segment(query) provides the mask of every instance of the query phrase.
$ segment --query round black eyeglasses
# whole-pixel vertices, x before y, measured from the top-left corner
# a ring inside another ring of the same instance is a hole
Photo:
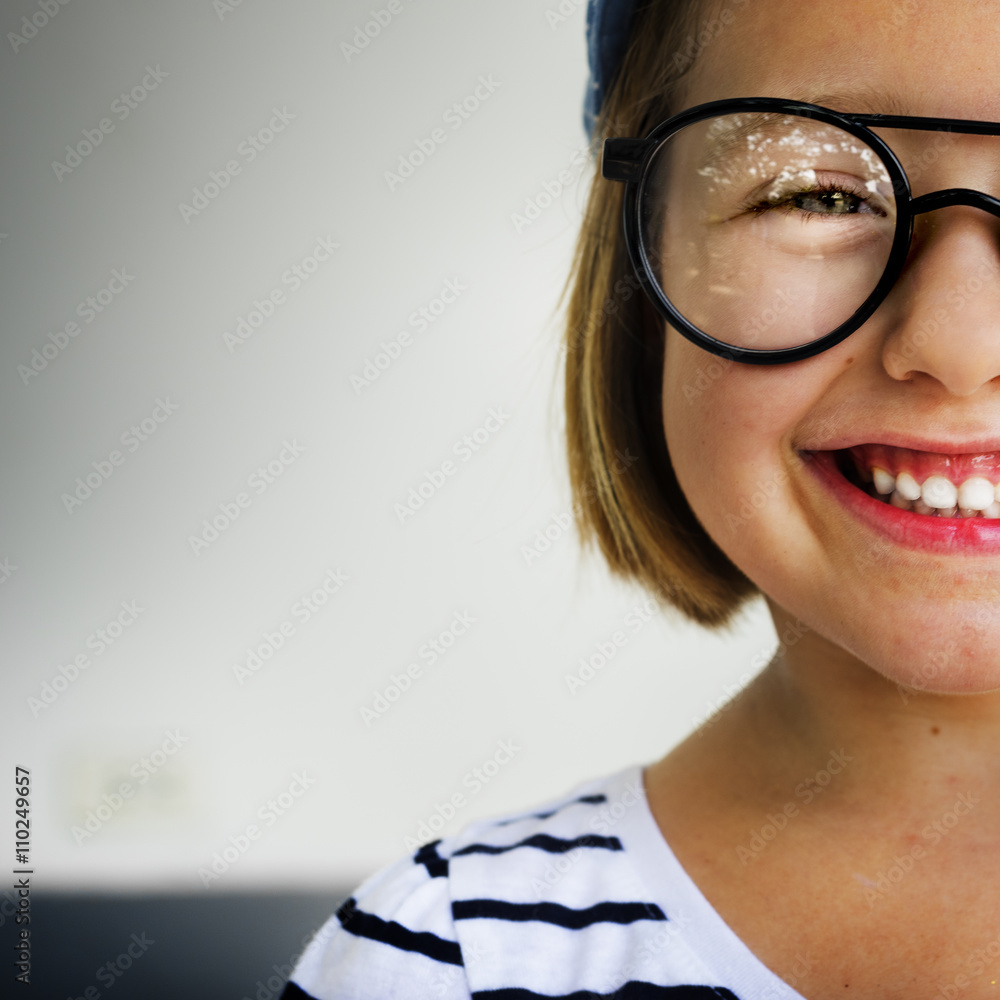
[[[717,355],[748,364],[782,364],[811,357],[843,341],[870,317],[897,281],[907,259],[916,215],[950,206],[973,206],[1000,218],[1000,200],[982,192],[956,187],[913,197],[907,175],[893,151],[872,128],[943,133],[914,156],[911,171],[915,180],[953,141],[947,134],[1000,135],[1000,123],[873,114],[842,114],[814,104],[766,98],[714,101],[689,109],[656,126],[645,138],[607,138],[603,148],[602,176],[626,183],[623,216],[626,244],[638,279],[660,313],[687,339]]]

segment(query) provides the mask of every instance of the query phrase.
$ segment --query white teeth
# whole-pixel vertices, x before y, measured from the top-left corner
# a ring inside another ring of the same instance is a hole
[[[875,466],[871,471],[875,487],[878,493],[888,495],[894,492],[896,485],[896,481],[894,477],[884,470]]]
[[[911,474],[902,471],[896,479],[895,488],[904,498],[910,501],[918,501],[921,497],[921,488]]]
[[[927,478],[924,482],[921,489],[921,498],[926,505],[938,509],[953,508],[957,506],[958,490],[952,482],[944,477],[935,475]]]
[[[981,513],[983,517],[1000,519],[1000,484],[995,485],[984,476],[972,476],[957,486],[945,476],[931,475],[920,485],[908,471],[894,476],[881,467],[873,466],[870,470],[870,479],[874,487],[873,496],[878,495],[897,508],[946,517],[976,517]]]
[[[980,510],[985,510],[995,499],[995,490],[993,484],[984,477],[972,477],[963,482],[958,490],[957,497],[958,506]]]

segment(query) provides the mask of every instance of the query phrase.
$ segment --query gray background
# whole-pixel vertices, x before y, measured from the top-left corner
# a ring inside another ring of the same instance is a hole
[[[401,854],[457,792],[462,805],[433,831],[449,833],[480,816],[530,805],[598,774],[659,757],[763,662],[776,640],[759,606],[728,635],[712,636],[667,614],[630,628],[625,617],[647,597],[610,581],[601,562],[581,557],[565,521],[570,508],[561,442],[558,305],[593,164],[583,157],[584,3],[405,0],[362,50],[344,52],[383,0],[156,4],[71,0],[44,23],[38,0],[7,0],[0,15],[2,341],[0,411],[4,431],[0,491],[0,607],[5,687],[4,761],[32,769],[32,857],[36,890],[210,894],[270,890],[338,893]],[[456,472],[402,524],[395,506],[450,457]],[[608,664],[574,692],[565,681],[619,629],[628,637]],[[433,666],[418,651],[461,612],[476,621]],[[253,823],[261,835],[207,887],[198,873]],[[412,661],[423,674],[375,721],[361,715]],[[276,288],[285,300],[235,348],[224,337]],[[281,279],[324,239],[339,244],[297,290]],[[243,492],[250,501],[210,544],[193,547],[191,538]],[[402,330],[412,339],[369,386],[351,382]],[[293,611],[333,570],[348,579],[306,622]],[[452,281],[464,289],[423,331],[408,319]],[[180,209],[234,159],[241,169],[196,215]],[[234,670],[286,620],[294,629],[256,672]],[[445,139],[399,184],[385,178],[438,128]],[[115,269],[133,277],[88,324],[85,301],[107,286]],[[101,652],[96,637],[131,601],[143,611]],[[475,791],[468,775],[494,757],[502,740],[518,749]],[[268,824],[260,815],[304,773],[310,786]],[[104,137],[77,165],[65,147],[77,147],[106,118]],[[280,473],[259,493],[254,471],[277,460]],[[80,503],[66,500],[91,472],[99,485]],[[43,26],[21,44],[11,39],[33,15]],[[478,429],[481,447],[455,452]],[[248,136],[267,144],[250,160]],[[268,135],[277,108],[288,122]],[[80,334],[59,338],[74,319]],[[505,417],[486,430],[491,409]]]

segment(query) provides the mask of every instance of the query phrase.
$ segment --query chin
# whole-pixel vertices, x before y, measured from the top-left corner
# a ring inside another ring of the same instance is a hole
[[[863,594],[849,604],[827,601],[806,606],[794,596],[780,608],[771,607],[779,620],[790,615],[813,627],[816,638],[829,648],[812,653],[826,661],[842,659],[845,665],[873,671],[889,683],[898,687],[903,704],[920,695],[982,695],[1000,692],[1000,610],[992,603],[942,598],[909,599],[886,591]]]

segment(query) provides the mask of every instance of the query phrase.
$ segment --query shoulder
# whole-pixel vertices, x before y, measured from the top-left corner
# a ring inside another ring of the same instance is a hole
[[[463,968],[463,958],[452,921],[447,862],[439,857],[433,845],[426,845],[412,855],[382,869],[363,883],[324,925],[310,943],[294,971],[282,1000],[348,1000],[415,997],[468,1000],[469,994]]]
[[[366,880],[317,934],[294,971],[285,1000],[412,997],[466,1000],[481,989],[518,986],[516,970],[526,963],[548,967],[564,953],[568,962],[580,930],[599,924],[663,919],[658,907],[622,889],[622,882],[635,882],[623,857],[623,845],[614,832],[614,802],[608,792],[621,786],[622,774],[592,781],[534,809],[473,823],[456,835],[427,844]]]

